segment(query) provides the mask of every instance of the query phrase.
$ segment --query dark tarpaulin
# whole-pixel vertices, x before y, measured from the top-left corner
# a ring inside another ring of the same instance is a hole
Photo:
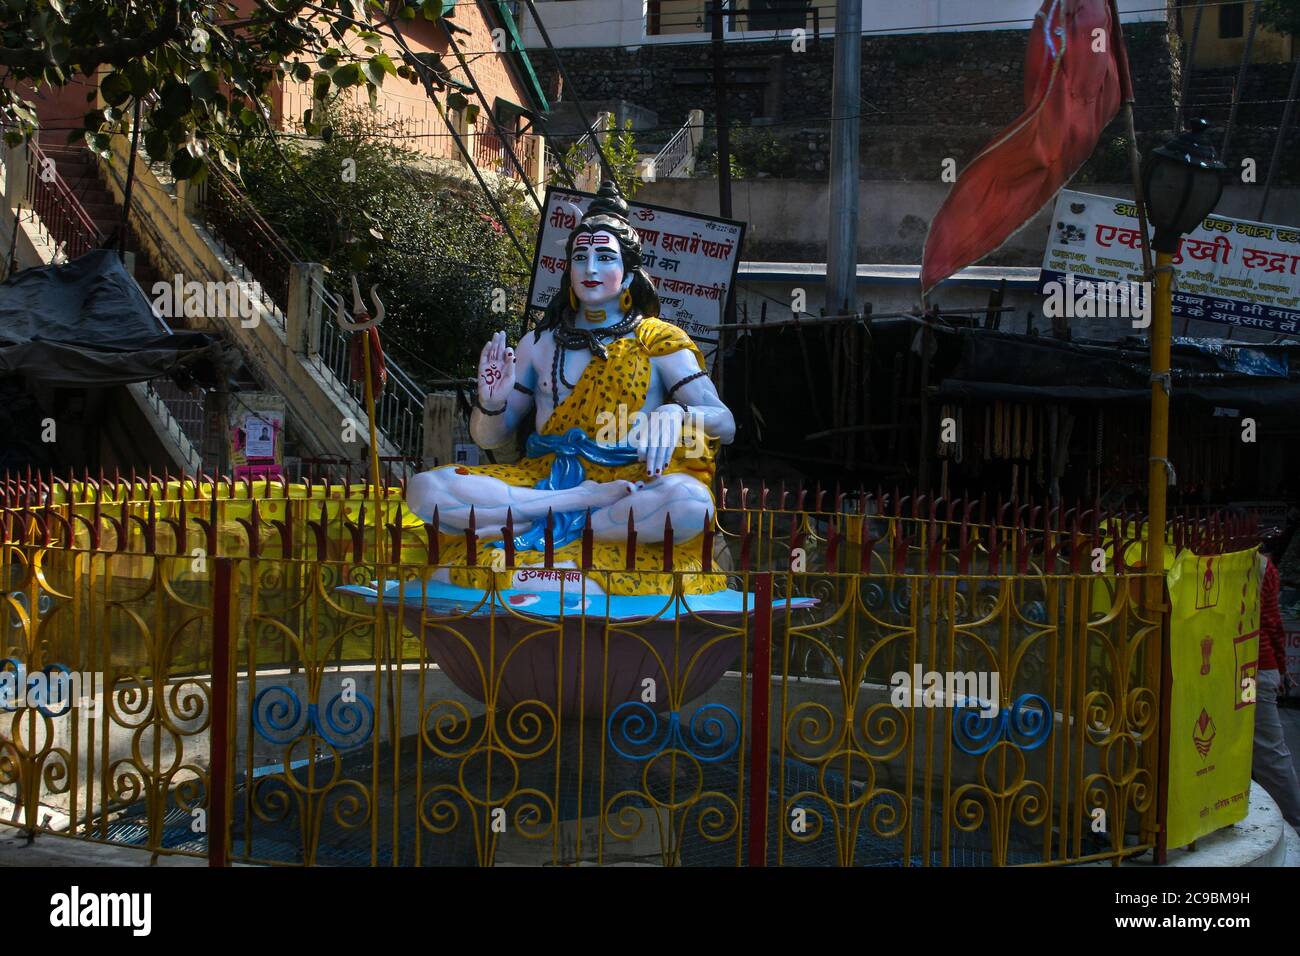
[[[936,392],[943,398],[1108,402],[1143,402],[1150,396],[1149,353],[1144,343],[1069,342],[1051,338],[962,329],[941,335],[958,357]],[[1235,408],[1260,414],[1300,415],[1300,381],[1287,377],[1271,377],[1223,368],[1222,349],[1209,349],[1185,340],[1172,348],[1172,400]],[[1263,350],[1271,347],[1242,343],[1247,350]]]
[[[24,270],[0,285],[0,374],[17,374],[52,386],[77,387],[119,385],[159,378],[184,365],[194,366],[199,378],[206,378],[220,347],[218,341],[200,332],[169,333],[164,331],[143,291],[111,250],[94,250],[68,263]]]

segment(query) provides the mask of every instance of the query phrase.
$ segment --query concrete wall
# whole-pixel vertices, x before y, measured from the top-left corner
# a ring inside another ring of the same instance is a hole
[[[1240,64],[1256,7],[1254,3],[1241,3],[1243,10],[1241,35],[1236,37],[1224,37],[1220,35],[1220,17],[1225,5],[1205,6],[1195,52],[1195,64],[1196,68],[1236,66]],[[1256,63],[1286,63],[1291,59],[1296,43],[1295,38],[1261,27],[1256,32],[1251,51],[1251,62]],[[1195,9],[1185,8],[1180,11],[1183,24],[1183,34],[1190,42],[1196,14]]]
[[[749,224],[742,258],[746,262],[824,262],[830,191],[825,183],[746,179],[733,184],[733,215]],[[858,263],[918,265],[929,224],[951,187],[942,183],[863,181],[860,185]],[[792,291],[798,287],[807,289],[807,311],[816,314],[823,305],[822,280],[814,276],[805,281],[762,282],[742,277],[738,280],[738,310],[748,307],[750,320],[755,322],[766,302],[769,319],[788,318]],[[718,207],[716,180],[665,179],[645,185],[637,198],[660,205],[717,215]],[[1047,206],[1001,248],[979,265],[1039,268],[1047,244],[1052,206]],[[876,313],[908,310],[919,303],[918,283],[880,282],[858,284],[858,300],[870,302]],[[1012,287],[1003,303],[1015,311],[1003,317],[1003,328],[1021,332],[1032,327],[1045,334],[1051,324],[1043,318],[1039,293]],[[981,308],[988,302],[988,287],[954,280],[942,286],[935,300],[948,309]],[[1251,219],[1257,214],[1260,185],[1228,186],[1216,211],[1223,215]],[[1285,188],[1272,191],[1267,219],[1273,223],[1300,224],[1300,188]],[[1113,319],[1078,320],[1073,327],[1077,337],[1115,338],[1134,333],[1130,327]],[[1131,186],[1101,183],[1078,187],[1084,191],[1110,196],[1131,198]],[[1189,335],[1224,336],[1230,326],[1196,320],[1186,328]],[[1232,335],[1244,341],[1268,341],[1272,336],[1237,328]]]
[[[829,188],[826,182],[775,180],[745,180],[732,182],[733,218],[748,222],[743,260],[824,262],[829,218]],[[864,181],[860,183],[858,262],[919,264],[929,223],[952,187],[942,182]],[[714,215],[718,213],[718,189],[716,179],[663,179],[646,185],[637,193],[637,200]],[[1051,208],[1050,204],[981,265],[1040,266],[1048,236]],[[1255,219],[1263,184],[1227,186],[1216,212],[1228,217]],[[1272,223],[1300,224],[1300,188],[1273,189],[1266,217]],[[1131,187],[1124,184],[1089,184],[1073,188],[1105,196],[1132,197]]]
[[[862,38],[860,77],[864,128],[880,123],[919,128],[1007,124],[1024,108],[1023,76],[1026,41],[1024,31],[986,30],[935,35],[867,33]],[[708,122],[713,123],[713,78],[707,49],[688,43],[650,43],[631,51],[608,43],[603,46],[559,50],[567,74],[565,98],[577,96],[588,102],[622,97],[658,113],[662,122],[674,122],[690,108],[704,108]],[[835,51],[828,39],[799,48],[768,33],[759,41],[730,44],[727,51],[728,104],[731,121],[746,125],[755,116],[804,125],[827,125]],[[1124,30],[1131,57],[1139,128],[1172,123],[1178,65],[1172,57],[1167,26],[1162,23],[1132,23]],[[538,67],[548,78],[557,70],[551,58],[538,57]]]

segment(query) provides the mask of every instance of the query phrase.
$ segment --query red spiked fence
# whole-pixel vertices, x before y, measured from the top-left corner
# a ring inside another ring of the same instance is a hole
[[[627,570],[636,570],[637,544],[654,545],[667,572],[698,547],[699,569],[706,571],[789,570],[947,574],[1086,573],[1099,550],[1122,571],[1131,569],[1145,532],[1145,518],[1137,512],[1102,508],[1100,502],[1007,501],[988,497],[944,498],[913,491],[771,486],[742,481],[721,485],[704,533],[683,539],[668,514],[662,528],[639,527],[630,511],[624,536]],[[155,553],[162,529],[180,556],[201,545],[209,556],[264,553],[269,547],[283,555],[324,556],[335,541],[359,563],[375,550],[373,487],[325,478],[303,482],[163,473],[64,476],[28,470],[21,474],[6,472],[0,482],[0,541]],[[1259,539],[1259,515],[1198,506],[1173,512],[1165,536],[1176,549],[1215,554],[1249,547]],[[383,535],[390,560],[414,547],[419,560],[437,564],[443,544],[436,512],[431,523],[415,520],[400,498],[404,485],[388,486]],[[456,532],[464,538],[469,566],[484,561],[483,543],[504,539],[507,568],[517,562],[513,539],[518,523],[509,511],[502,527],[480,528],[473,508],[466,526]],[[592,570],[595,538],[589,525],[581,538],[581,567]],[[543,565],[555,564],[554,515],[547,515]]]

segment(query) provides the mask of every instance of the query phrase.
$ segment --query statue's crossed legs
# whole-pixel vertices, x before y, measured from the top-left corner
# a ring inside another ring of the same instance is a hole
[[[683,541],[701,532],[714,507],[709,489],[695,477],[679,473],[664,475],[646,482],[619,480],[600,482],[587,480],[572,488],[551,490],[516,486],[489,475],[475,474],[451,465],[418,474],[408,483],[407,507],[428,523],[436,505],[440,528],[463,532],[468,526],[472,506],[477,529],[496,531],[505,524],[508,510],[518,530],[534,520],[545,519],[548,512],[583,512],[590,508],[593,537],[599,541],[614,542],[626,540],[629,512],[633,515],[638,542],[662,542],[666,518],[670,518],[675,540]]]

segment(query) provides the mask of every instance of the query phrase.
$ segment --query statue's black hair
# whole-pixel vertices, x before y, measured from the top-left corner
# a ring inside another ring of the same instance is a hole
[[[576,323],[576,314],[570,305],[571,283],[568,265],[576,236],[585,233],[608,232],[614,236],[621,251],[625,273],[633,278],[629,288],[632,298],[631,310],[647,317],[657,317],[660,313],[660,302],[655,288],[643,266],[641,239],[628,220],[628,205],[612,182],[606,181],[582,218],[567,240],[565,262],[559,290],[549,304],[534,331],[535,339],[545,330]]]

